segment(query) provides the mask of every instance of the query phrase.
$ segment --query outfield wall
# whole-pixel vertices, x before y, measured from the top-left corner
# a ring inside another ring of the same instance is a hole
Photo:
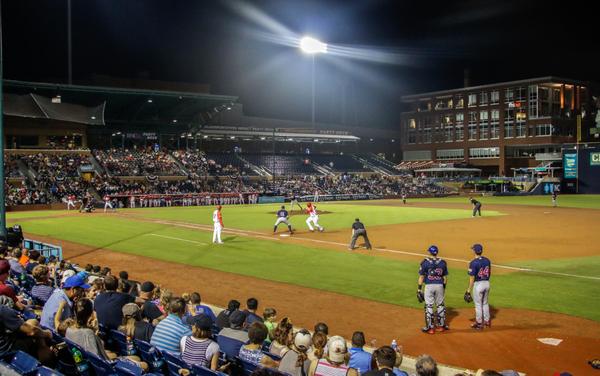
[[[562,191],[566,193],[600,194],[600,146],[587,147],[580,145],[578,150],[575,148],[563,150],[563,166],[564,170]]]

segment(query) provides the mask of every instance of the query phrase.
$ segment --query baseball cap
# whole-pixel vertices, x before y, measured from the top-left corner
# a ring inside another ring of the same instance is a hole
[[[145,281],[147,282],[143,282],[140,287],[141,292],[145,292],[146,293],[151,292],[155,289],[155,285],[150,281]]]
[[[0,274],[5,274],[9,272],[11,268],[9,263],[8,260],[2,259],[4,260],[0,260]]]
[[[305,329],[302,329],[296,333],[294,337],[294,345],[299,349],[303,350],[307,350],[311,347],[312,343],[312,338],[310,333]]]
[[[140,310],[139,306],[137,304],[133,303],[126,303],[122,308],[122,310],[123,316],[127,317],[131,317],[137,315]]]
[[[74,275],[66,279],[66,280],[63,285],[63,288],[67,289],[68,288],[73,288],[78,287],[84,289],[89,289],[90,285],[86,284],[84,279],[79,275]]]
[[[434,245],[432,245],[428,248],[428,252],[433,255],[437,255],[439,250],[438,251],[438,247]]]
[[[474,252],[478,254],[482,253],[483,249],[483,246],[480,244],[476,243],[471,247]]]
[[[73,276],[77,273],[73,270],[71,269],[67,269],[69,270],[64,271],[62,275],[62,280],[65,281],[72,276]]]
[[[234,328],[241,327],[245,321],[246,319],[246,314],[240,310],[236,310],[231,313],[229,317],[230,325],[230,327]]]
[[[208,330],[212,328],[213,323],[212,319],[208,316],[203,314],[201,314],[191,318],[189,321],[190,325],[195,326],[199,329],[204,330]]]
[[[329,340],[327,345],[328,349],[328,356],[331,361],[338,363],[344,362],[347,351],[347,347],[346,342],[343,337],[339,336],[332,336]]]

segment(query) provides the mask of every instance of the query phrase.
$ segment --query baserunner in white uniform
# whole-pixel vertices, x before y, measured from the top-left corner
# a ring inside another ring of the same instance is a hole
[[[106,195],[103,197],[104,203],[104,212],[107,212],[107,209],[114,210],[111,200],[110,196]]]
[[[307,213],[309,216],[306,221],[307,227],[308,225],[310,232],[314,231],[314,229],[313,224],[320,232],[324,232],[324,228],[318,224],[319,217],[316,208],[316,206],[309,202],[306,209]]]
[[[218,204],[217,209],[213,211],[212,218],[214,227],[213,234],[213,243],[219,244],[223,244],[223,241],[221,239],[221,232],[224,227],[223,224],[222,216],[221,212],[222,206]]]
[[[287,211],[286,209],[285,211],[285,206],[281,206],[281,208],[277,213],[277,219],[274,225],[274,228],[273,233],[275,234],[279,225],[279,224],[283,223],[287,225],[289,233],[293,234],[292,228],[290,223],[289,222],[289,215]]]

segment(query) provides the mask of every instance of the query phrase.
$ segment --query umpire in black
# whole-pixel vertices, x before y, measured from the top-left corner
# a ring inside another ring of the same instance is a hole
[[[358,238],[358,237],[362,236],[365,241],[365,246],[367,250],[371,250],[371,245],[367,233],[366,229],[364,225],[357,217],[352,225],[352,237],[351,242],[348,249],[352,251],[355,247],[355,244]]]

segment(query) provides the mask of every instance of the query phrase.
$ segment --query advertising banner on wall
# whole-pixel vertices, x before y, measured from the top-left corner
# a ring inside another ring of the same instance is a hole
[[[566,179],[573,179],[577,178],[577,153],[565,153],[563,156],[563,167],[564,171],[563,176]]]

